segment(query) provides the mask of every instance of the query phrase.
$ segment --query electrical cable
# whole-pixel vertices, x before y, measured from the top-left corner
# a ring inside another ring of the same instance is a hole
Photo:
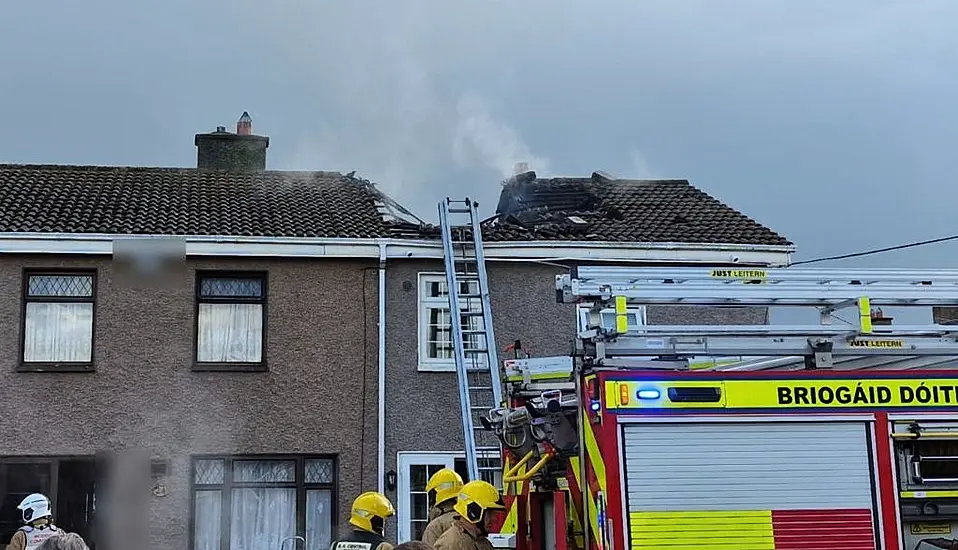
[[[955,240],[958,240],[958,234],[950,236],[920,241],[899,245],[834,256],[824,257],[790,263],[790,266],[801,265],[826,261],[838,260],[866,256],[881,253],[917,247]]]

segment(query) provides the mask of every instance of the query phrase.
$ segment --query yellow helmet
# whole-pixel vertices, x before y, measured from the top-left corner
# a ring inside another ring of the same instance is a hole
[[[382,535],[384,528],[385,520],[395,514],[393,506],[387,497],[377,492],[365,492],[355,499],[352,506],[349,523],[358,528],[365,531]]]
[[[464,485],[459,493],[458,500],[454,507],[455,511],[464,519],[474,524],[478,523],[482,520],[486,510],[504,508],[499,491],[490,483],[480,480],[475,480]]]
[[[450,468],[443,468],[431,476],[425,488],[427,492],[436,491],[435,504],[437,505],[457,497],[463,486],[463,481],[460,475]]]

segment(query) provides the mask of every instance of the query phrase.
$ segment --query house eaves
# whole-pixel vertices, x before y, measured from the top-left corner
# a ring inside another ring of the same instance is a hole
[[[387,259],[443,259],[442,242],[430,239],[365,239],[270,237],[134,235],[49,233],[0,233],[0,254],[114,255],[118,250],[155,250],[160,243],[164,251],[190,257],[323,258],[361,258],[378,259],[384,246]],[[572,261],[757,265],[766,266],[789,266],[794,247],[789,245],[714,244],[547,241],[497,241],[484,244],[485,258],[490,261]]]

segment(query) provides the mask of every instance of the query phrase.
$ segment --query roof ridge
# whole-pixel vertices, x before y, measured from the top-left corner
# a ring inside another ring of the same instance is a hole
[[[0,170],[19,169],[24,169],[58,171],[113,171],[146,172],[193,173],[201,172],[206,173],[224,172],[233,175],[319,175],[330,177],[341,176],[352,181],[359,182],[363,181],[354,177],[350,177],[338,171],[314,170],[268,170],[253,172],[231,172],[224,170],[201,169],[194,167],[139,166],[119,165],[80,164],[20,163],[0,163]]]

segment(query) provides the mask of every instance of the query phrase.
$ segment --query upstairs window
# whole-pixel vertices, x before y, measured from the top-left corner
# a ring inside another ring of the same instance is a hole
[[[202,369],[215,369],[219,367],[230,369],[246,367],[255,369],[264,368],[264,347],[266,292],[266,278],[264,274],[241,273],[237,274],[199,273],[197,277],[197,312],[196,367]]]
[[[92,369],[93,357],[94,310],[95,298],[95,272],[43,272],[35,271],[25,273],[24,298],[22,362],[26,369],[54,366],[59,370],[73,368],[81,370]]]
[[[420,274],[419,281],[419,371],[455,371],[455,364],[447,282],[444,274]],[[480,298],[464,298],[463,295],[478,294],[478,281],[463,282],[459,291],[461,311],[481,312]],[[485,349],[485,340],[482,335],[465,333],[465,349]],[[462,317],[464,331],[473,331],[482,330],[484,320],[479,316]],[[484,366],[485,355],[470,354],[466,356],[467,365]]]

